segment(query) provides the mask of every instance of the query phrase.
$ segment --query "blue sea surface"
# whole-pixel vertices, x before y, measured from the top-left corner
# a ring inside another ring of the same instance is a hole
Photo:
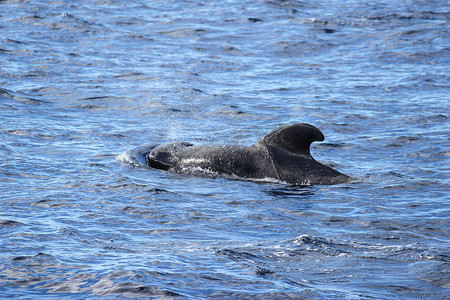
[[[0,297],[19,299],[121,299],[125,298],[212,299],[450,299],[450,6],[448,1],[429,0],[394,1],[312,0],[222,1],[91,1],[28,1],[0,0]],[[255,181],[242,178],[196,177],[138,166],[127,158],[126,152],[141,145],[186,142],[197,144],[250,145],[275,128],[297,122],[313,124],[324,133],[326,141],[312,144],[312,155],[319,161],[355,179],[349,183],[327,186],[293,186],[275,181]]]

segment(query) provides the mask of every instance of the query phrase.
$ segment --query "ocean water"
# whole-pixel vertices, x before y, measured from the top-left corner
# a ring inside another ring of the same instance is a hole
[[[272,0],[268,1],[21,1],[7,0],[0,3],[0,297],[20,299],[121,299],[125,298],[200,299],[450,299],[450,170],[449,5],[447,1]],[[263,182],[215,177],[211,178],[194,177],[136,166],[125,159],[124,152],[144,144],[176,143],[250,145],[274,128],[296,122],[309,123],[321,129],[327,140],[312,145],[312,154],[317,160],[355,178],[351,183],[329,186],[292,186],[274,181]]]

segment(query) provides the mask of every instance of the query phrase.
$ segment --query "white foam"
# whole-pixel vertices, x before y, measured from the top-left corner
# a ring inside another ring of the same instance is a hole
[[[129,164],[136,167],[141,167],[146,166],[139,162],[138,158],[133,156],[131,151],[125,151],[121,153],[116,155],[115,157],[117,161],[124,163]]]
[[[125,151],[121,153],[116,155],[115,158],[120,162],[128,163],[132,163],[133,161],[128,152],[129,151]]]
[[[207,160],[203,158],[188,158],[183,160],[183,164],[198,164],[207,162]]]

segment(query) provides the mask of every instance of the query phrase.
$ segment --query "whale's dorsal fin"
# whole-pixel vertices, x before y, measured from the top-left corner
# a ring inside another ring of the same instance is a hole
[[[306,156],[312,158],[310,152],[310,146],[313,141],[324,141],[324,134],[318,129],[311,125],[303,123],[293,124],[284,126],[272,131],[261,138],[258,142],[270,146],[283,149],[294,154]]]

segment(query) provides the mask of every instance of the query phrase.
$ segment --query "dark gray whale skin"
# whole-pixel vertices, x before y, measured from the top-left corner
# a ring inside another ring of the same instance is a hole
[[[187,173],[194,174],[193,170],[212,171],[214,175],[221,174],[234,175],[246,179],[258,179],[273,178],[293,185],[327,185],[343,183],[349,181],[350,177],[316,161],[310,154],[310,146],[312,142],[325,140],[322,132],[314,126],[303,123],[297,123],[281,127],[265,135],[250,147],[205,145],[197,146],[187,143],[175,143],[158,146],[152,150],[149,148],[146,157],[146,163],[149,167],[166,170],[178,173]]]

